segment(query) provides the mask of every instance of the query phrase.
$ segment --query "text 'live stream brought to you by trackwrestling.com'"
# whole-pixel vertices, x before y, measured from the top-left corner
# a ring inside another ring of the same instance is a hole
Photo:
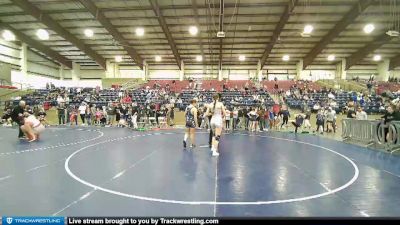
[[[186,225],[192,224],[197,225],[213,225],[236,224],[266,224],[289,225],[294,224],[299,225],[303,224],[312,225],[340,225],[361,224],[365,225],[386,224],[400,224],[399,218],[348,218],[286,218],[282,217],[274,218],[250,218],[246,217],[242,218],[221,218],[189,217],[109,217],[40,217],[2,216],[0,220],[1,225],[181,225],[179,224]]]
[[[67,225],[132,225],[147,225],[180,224],[197,224],[201,225],[214,224],[219,224],[219,219],[211,218],[171,218],[155,217],[151,218],[147,217],[146,218],[128,217],[14,217],[6,216],[1,218],[2,225]]]

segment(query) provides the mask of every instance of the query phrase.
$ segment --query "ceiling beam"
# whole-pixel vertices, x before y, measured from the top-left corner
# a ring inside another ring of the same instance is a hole
[[[27,0],[12,0],[12,2],[18,6],[28,14],[34,17],[39,21],[55,32],[66,40],[70,42],[91,58],[96,62],[104,69],[106,68],[106,62],[104,58],[91,49],[85,44],[60,25],[48,15],[44,13],[38,8]]]
[[[260,61],[261,63],[261,68],[263,68],[266,62],[268,57],[271,52],[273,47],[276,43],[278,40],[280,35],[289,19],[289,18],[297,4],[298,4],[299,0],[290,0],[288,4],[286,6],[284,10],[284,12],[281,16],[278,24],[277,24],[270,41],[267,45],[263,54]]]
[[[400,54],[398,55],[397,55],[394,57],[390,59],[389,68],[389,70],[394,70],[395,68],[400,67]]]
[[[121,21],[125,23],[126,22],[135,22],[140,21],[132,17],[126,17],[122,18],[108,18],[113,23],[115,27],[119,28],[128,27],[132,27],[124,24],[121,25]],[[244,22],[239,21],[234,24],[241,25],[263,25],[261,26],[268,25],[276,25],[277,22],[270,21],[256,22],[248,22],[246,21]],[[92,22],[96,19],[88,18],[82,19],[74,18],[72,19],[67,19],[57,20],[57,22]],[[25,20],[23,21],[7,21],[7,23],[14,24],[24,24],[29,25],[41,23],[36,21],[29,21]],[[190,23],[185,24],[179,23],[172,23],[172,22],[167,25],[170,27],[180,27],[183,25],[190,25]],[[70,28],[83,28],[78,24],[67,24],[63,27]],[[334,25],[336,23],[333,21],[318,21],[318,24]],[[287,24],[295,25],[300,24],[304,24],[304,22],[298,21],[288,22]],[[147,24],[142,25],[142,27],[157,27],[160,25]],[[208,23],[200,23],[200,26],[209,26],[214,24],[210,22]],[[366,23],[360,22],[355,22],[352,24],[364,24]],[[90,27],[96,28],[101,26],[94,25]],[[381,22],[381,24],[385,25],[385,22]]]
[[[219,32],[223,32],[224,18],[224,0],[220,0],[220,4],[219,19]],[[219,70],[222,70],[223,56],[223,40],[224,39],[220,38],[219,43]]]
[[[62,13],[76,13],[86,13],[88,12],[84,9],[80,9],[76,10],[50,10],[42,11],[48,15],[52,15]],[[239,14],[239,16],[246,17],[276,16],[280,16],[282,14],[275,12],[271,12],[266,14],[259,13],[255,14],[246,13],[248,14]],[[342,13],[333,12],[331,13],[323,13],[313,12],[301,13],[300,11],[299,15],[303,15],[305,16],[310,15],[314,15],[331,16],[335,16],[342,15]],[[2,17],[11,16],[21,16],[27,14],[23,12],[6,12],[4,13],[0,13],[1,18]],[[146,19],[156,18],[156,16],[149,15],[147,16],[137,16],[131,18],[142,19]],[[182,17],[187,18],[193,16],[191,15],[185,15],[186,13],[185,14],[178,16],[165,16],[165,18],[172,19],[179,17]],[[130,10],[126,9],[124,10],[116,11],[115,12],[125,12],[135,11],[137,10]],[[99,8],[99,12],[114,12],[112,11],[100,10]],[[206,15],[199,15],[200,18],[206,18]],[[227,13],[227,17],[232,15],[228,14]],[[160,8],[160,10],[164,10],[166,9]],[[125,17],[121,17],[119,18],[123,18]]]
[[[257,8],[262,7],[278,7],[285,6],[285,3],[277,2],[265,3],[238,3],[236,7],[253,7]],[[151,7],[144,6],[144,7],[129,6],[127,7],[100,8],[101,11],[106,12],[115,12],[131,10],[136,10],[140,11],[147,10],[152,10]],[[172,4],[174,5],[167,5],[159,7],[161,10],[168,9],[176,10],[177,9],[191,9],[192,6],[188,4],[182,5],[178,5]],[[324,2],[322,6],[334,6],[341,5],[339,6],[347,5],[351,5],[351,1],[347,2],[339,2],[341,3],[333,2]],[[65,1],[56,0],[58,1],[47,1],[44,3],[48,5],[53,3],[57,4],[62,3]],[[224,8],[235,8],[235,3],[226,3]],[[82,12],[85,10],[79,9],[68,9],[67,12]],[[317,2],[311,2],[307,5],[314,6],[321,6],[321,3]],[[9,7],[14,5],[10,3],[6,3],[4,4],[0,4],[0,7],[5,7],[3,8]],[[207,9],[209,5],[203,4],[205,5],[199,5],[198,9]],[[44,2],[35,1],[35,4],[43,4]],[[54,10],[42,10],[47,13],[48,12],[50,13]],[[215,6],[218,7],[219,3],[215,1]],[[69,0],[64,3],[69,3],[71,1]],[[65,11],[61,9],[56,11]]]
[[[359,15],[363,13],[363,11],[375,2],[374,0],[360,0],[355,4],[354,4],[350,11],[338,22],[332,30],[330,30],[328,34],[324,36],[318,44],[307,54],[303,60],[303,69],[304,69],[313,62],[317,55],[321,53],[326,46],[330,43],[337,37],[338,37],[341,32],[345,30],[347,26],[353,23]]]
[[[128,55],[137,63],[141,70],[142,68],[143,70],[143,60],[137,52],[133,47],[129,46],[129,44],[124,38],[122,35],[111,23],[97,7],[91,0],[79,0],[84,7],[96,18],[99,22],[112,36],[119,44],[123,46],[124,50],[127,51]]]
[[[196,26],[197,26],[199,30],[200,28],[200,23],[198,15],[199,15],[198,12],[198,8],[197,1],[195,0],[191,0],[192,6],[192,8],[194,15]],[[197,38],[198,43],[200,43],[201,56],[202,55],[204,55],[204,51],[202,41],[201,43],[201,39]]]
[[[53,50],[49,47],[44,45],[38,41],[37,41],[33,39],[21,32],[15,29],[10,26],[5,24],[0,21],[0,28],[7,29],[14,33],[14,34],[20,41],[25,43],[31,47],[43,53],[50,58],[67,67],[68,68],[72,69],[72,61],[69,60],[57,52]]]
[[[181,59],[172,36],[169,30],[166,22],[159,7],[157,0],[150,0],[150,3],[154,12],[156,15],[160,25],[167,39],[175,58],[178,68],[181,69]]]
[[[389,36],[385,33],[376,38],[371,42],[366,44],[365,47],[362,48],[357,51],[350,56],[346,58],[346,71],[350,68],[355,65],[363,59],[369,54],[373,52],[377,49],[383,45],[388,43],[389,42],[394,38],[390,36]]]
[[[221,37],[219,40],[219,70],[222,70],[223,56],[223,46],[222,48],[223,44],[223,40]]]

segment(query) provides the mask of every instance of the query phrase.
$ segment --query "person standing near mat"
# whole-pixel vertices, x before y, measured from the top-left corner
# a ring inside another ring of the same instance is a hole
[[[18,106],[16,106],[13,110],[11,114],[11,117],[14,122],[18,124],[19,130],[18,138],[20,139],[24,139],[24,134],[22,130],[21,129],[22,124],[23,126],[23,121],[24,121],[23,117],[25,110],[26,105],[25,101],[20,101]]]
[[[208,121],[209,129],[209,148],[212,148],[213,132],[212,127],[211,129],[211,125],[210,123],[212,118],[212,114],[209,112],[212,112],[208,109],[213,106],[211,105],[213,104],[210,104],[205,107],[207,108],[205,114],[204,112],[204,116],[206,116]]]
[[[297,135],[298,129],[299,128],[301,128],[303,124],[304,120],[304,116],[301,114],[299,114],[295,116],[295,121],[292,122],[292,123],[295,128],[295,132]]]
[[[220,141],[223,125],[223,121],[226,115],[225,107],[224,106],[222,102],[220,102],[220,95],[216,93],[213,97],[214,102],[212,104],[207,110],[207,115],[212,114],[211,122],[210,122],[212,133],[213,131],[212,149],[211,147],[212,155],[215,156],[219,156],[218,150],[218,146]]]
[[[86,111],[87,107],[85,102],[82,102],[78,109],[82,123],[82,126],[86,126],[85,125]]]
[[[285,128],[287,127],[290,116],[290,113],[288,108],[287,107],[286,105],[285,107],[281,107],[284,109],[280,111],[280,114],[282,117],[283,122],[282,123],[280,129],[282,129],[285,124]]]
[[[198,122],[197,115],[198,111],[196,107],[197,103],[197,101],[198,100],[194,99],[192,101],[191,99],[191,104],[186,108],[185,113],[186,129],[183,142],[183,147],[186,148],[187,144],[187,139],[190,138],[191,146],[192,149],[195,148],[195,133],[196,129],[198,126]]]

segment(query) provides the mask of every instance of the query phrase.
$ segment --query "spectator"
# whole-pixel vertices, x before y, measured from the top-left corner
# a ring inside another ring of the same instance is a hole
[[[264,120],[264,125],[265,131],[269,131],[267,130],[270,129],[270,123],[269,116],[270,118],[270,113],[269,109],[264,109],[264,116],[263,114]]]
[[[324,131],[324,126],[325,116],[324,118],[323,110],[319,110],[316,116],[316,123],[317,127],[316,132],[320,132],[322,135]]]
[[[282,118],[282,123],[280,128],[282,129],[285,124],[285,127],[287,127],[289,118],[290,118],[290,114],[289,109],[285,106],[286,107],[281,107],[284,109],[280,111],[280,114]]]
[[[356,119],[359,120],[367,120],[368,118],[367,114],[363,109],[362,107],[358,107],[356,114]]]
[[[72,106],[68,109],[70,109],[69,118],[70,116],[70,125],[73,125],[75,122],[75,125],[78,125],[77,112],[76,108],[73,106]]]
[[[45,126],[49,126],[50,125],[46,118],[47,114],[42,106],[39,110],[37,117],[38,119],[41,123],[42,124]]]
[[[97,107],[95,115],[96,120],[96,124],[99,125],[101,124],[101,120],[103,116],[102,112],[99,107],[98,109]]]
[[[65,103],[62,103],[58,104],[57,108],[57,112],[58,116],[59,125],[65,125],[65,112],[66,110]]]
[[[138,113],[136,112],[135,111],[132,117],[132,124],[134,129],[137,129],[138,127],[137,123],[138,119],[137,121],[138,117]]]
[[[109,126],[113,126],[114,124],[116,112],[116,108],[112,105],[114,104],[110,102],[108,105],[107,110],[106,108],[107,118],[106,116],[107,120],[107,125]],[[124,111],[124,115],[125,115],[123,119],[126,121],[127,119],[127,111],[128,110]]]
[[[301,114],[299,114],[295,116],[295,121],[292,122],[293,126],[294,124],[295,129],[295,133],[299,132],[298,131],[298,127],[299,129],[302,125],[304,120],[304,116]]]
[[[105,106],[102,107],[102,112],[100,121],[100,125],[102,126],[106,126],[107,122],[108,115],[107,111],[107,107]],[[125,118],[127,117],[124,117],[124,120],[126,120]]]
[[[86,106],[86,111],[85,113],[86,117],[86,121],[87,125],[92,125],[92,119],[93,115],[91,110],[91,106],[90,104]]]
[[[249,128],[249,117],[248,113],[250,112],[248,108],[244,108],[243,111],[244,120],[245,124],[244,123],[245,129],[246,130],[250,129]]]
[[[313,107],[313,112],[318,112],[321,108],[320,103],[317,102]]]
[[[304,127],[308,129],[311,129],[311,122],[310,124],[311,116],[311,111],[309,110],[307,110],[304,118]]]
[[[177,109],[178,107],[179,111],[183,111],[183,104],[182,106],[183,102],[181,98],[178,98],[176,102],[177,104]]]
[[[3,124],[3,126],[11,127],[12,125],[12,112],[11,108],[7,108],[7,109],[3,116],[2,117],[2,121],[1,121]]]
[[[331,132],[333,130],[334,133],[336,133],[336,112],[330,107],[329,107],[325,114],[326,122],[327,123],[326,132]]]
[[[86,111],[86,107],[87,109],[86,103],[82,102],[78,109],[82,123],[82,125],[85,125]]]
[[[257,119],[258,117],[257,110],[256,108],[252,108],[248,114],[249,119],[250,123],[249,131],[253,132],[257,131]]]
[[[232,126],[232,130],[236,130],[237,129],[237,125],[239,116],[239,112],[237,108],[238,107],[234,107],[232,114],[233,119]]]
[[[119,108],[116,108],[115,113],[115,118],[117,126],[121,125],[122,123],[123,125],[122,121],[120,124],[121,119],[121,114]]]
[[[259,125],[260,131],[264,131],[265,127],[265,116],[264,118],[265,113],[265,109],[261,107],[258,111],[258,115]]]
[[[174,126],[175,112],[174,108],[175,110],[174,104],[171,104],[169,108],[168,106],[169,114],[170,124],[168,125],[173,126]]]
[[[373,85],[372,86],[371,77],[370,80],[367,84],[367,87],[369,95],[373,94],[372,93],[372,89]]]
[[[380,117],[382,118],[385,125],[386,125],[392,121],[400,121],[400,112],[396,110],[394,105],[391,105],[387,107],[387,110],[384,116]],[[392,135],[393,134],[389,133],[389,128],[387,127],[384,128],[385,134],[385,140],[386,142],[392,140]]]
[[[348,105],[347,118],[350,118],[351,119],[356,117],[356,113],[354,109],[354,104],[353,102],[349,102]]]
[[[91,116],[91,124],[94,125],[96,124],[96,105],[94,104],[92,104],[90,108]]]
[[[65,99],[61,96],[63,95],[58,95],[57,100],[57,104],[59,105],[63,103],[65,103]]]
[[[230,115],[231,117],[230,110],[228,109],[226,109],[225,122],[225,128],[227,131],[230,130],[230,117],[231,119]]]
[[[243,108],[239,108],[238,111],[238,119],[237,123],[236,128],[240,128],[239,129],[243,127],[244,121],[245,121],[244,110]]]

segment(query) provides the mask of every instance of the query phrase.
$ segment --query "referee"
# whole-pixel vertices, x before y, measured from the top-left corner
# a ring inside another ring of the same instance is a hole
[[[19,131],[18,138],[20,139],[24,139],[24,134],[21,129],[21,127],[23,124],[23,120],[21,119],[23,116],[25,109],[26,104],[25,101],[20,101],[18,106],[15,107],[12,112],[11,116],[12,120],[18,124]]]

